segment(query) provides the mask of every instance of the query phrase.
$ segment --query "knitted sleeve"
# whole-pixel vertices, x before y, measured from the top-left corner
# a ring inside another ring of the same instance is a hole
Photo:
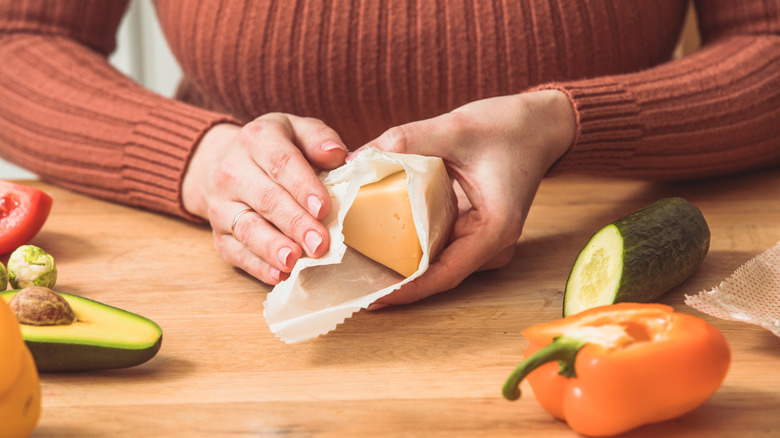
[[[537,88],[558,88],[569,96],[574,106],[577,119],[577,134],[569,152],[552,167],[550,174],[585,173],[592,175],[666,180],[696,178],[766,166],[780,163],[780,21],[780,4],[777,0],[753,1],[708,0],[696,5],[703,44],[699,50],[687,56],[641,72],[607,77],[546,84]]]
[[[182,208],[180,186],[193,147],[210,127],[217,123],[232,120],[227,116],[206,111],[152,93],[110,66],[106,57],[114,49],[116,30],[127,6],[127,1],[82,0],[75,8],[73,2],[37,0],[17,0],[0,3],[0,154],[6,159],[36,173],[44,180],[100,198],[196,220]]]

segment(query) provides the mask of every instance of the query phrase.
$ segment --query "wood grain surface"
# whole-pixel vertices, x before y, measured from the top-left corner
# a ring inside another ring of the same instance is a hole
[[[96,200],[36,181],[23,182],[49,192],[55,199],[50,218],[33,242],[55,256],[59,271],[58,290],[92,298],[152,318],[165,330],[160,353],[148,363],[134,368],[86,373],[42,375],[43,412],[34,437],[115,437],[119,436],[254,437],[473,436],[484,437],[517,436],[576,437],[564,423],[549,416],[538,405],[529,386],[523,382],[524,397],[515,403],[503,400],[499,393],[504,380],[520,359],[527,342],[519,332],[529,325],[560,318],[563,287],[574,259],[593,232],[609,222],[665,196],[683,196],[701,209],[712,230],[711,248],[699,272],[659,301],[709,320],[725,334],[732,349],[732,365],[721,389],[697,410],[674,420],[634,430],[627,437],[780,437],[780,339],[756,326],[712,318],[684,305],[684,295],[712,289],[746,261],[780,241],[780,168],[738,175],[684,183],[657,183],[565,177],[546,180],[539,190],[511,263],[503,269],[474,274],[457,288],[415,304],[357,314],[332,334],[301,344],[285,345],[270,333],[262,315],[262,304],[270,288],[224,263],[214,252],[210,229],[173,218]]]

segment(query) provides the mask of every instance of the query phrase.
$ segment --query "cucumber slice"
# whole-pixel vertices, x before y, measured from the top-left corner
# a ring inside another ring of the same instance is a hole
[[[564,295],[563,316],[572,315],[593,307],[621,302],[652,302],[692,275],[701,264],[709,248],[710,232],[706,222],[699,209],[683,198],[675,197],[662,199],[644,208],[617,220],[596,232],[577,257],[567,281]]]

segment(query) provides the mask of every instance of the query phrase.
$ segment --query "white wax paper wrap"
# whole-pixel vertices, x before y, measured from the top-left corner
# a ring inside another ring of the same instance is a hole
[[[686,295],[685,303],[692,307],[709,315],[728,320],[741,321],[760,326],[780,337],[780,241],[774,247],[755,257],[739,268],[728,278],[718,286],[709,291],[701,291],[698,295],[692,296]]]
[[[285,343],[296,343],[315,338],[332,330],[353,314],[416,278],[426,271],[430,260],[446,243],[457,212],[456,200],[452,188],[452,183],[440,158],[406,154],[385,153],[368,147],[359,153],[353,161],[320,177],[331,195],[332,206],[329,215],[323,221],[330,234],[330,250],[320,259],[300,258],[288,279],[278,284],[267,297],[264,306],[264,315],[271,331]],[[402,170],[407,172],[407,184],[414,222],[423,252],[422,260],[416,272],[407,278],[373,261],[345,245],[342,230],[343,220],[360,187]]]

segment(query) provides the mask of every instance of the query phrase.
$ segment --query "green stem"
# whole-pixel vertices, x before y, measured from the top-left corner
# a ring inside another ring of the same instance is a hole
[[[576,377],[574,362],[579,350],[588,343],[578,339],[561,336],[554,339],[553,342],[542,348],[537,351],[518,365],[508,378],[505,383],[502,389],[502,393],[505,398],[509,400],[516,400],[521,397],[520,384],[525,377],[531,372],[537,368],[549,362],[558,361],[559,365],[559,374],[569,378]]]

